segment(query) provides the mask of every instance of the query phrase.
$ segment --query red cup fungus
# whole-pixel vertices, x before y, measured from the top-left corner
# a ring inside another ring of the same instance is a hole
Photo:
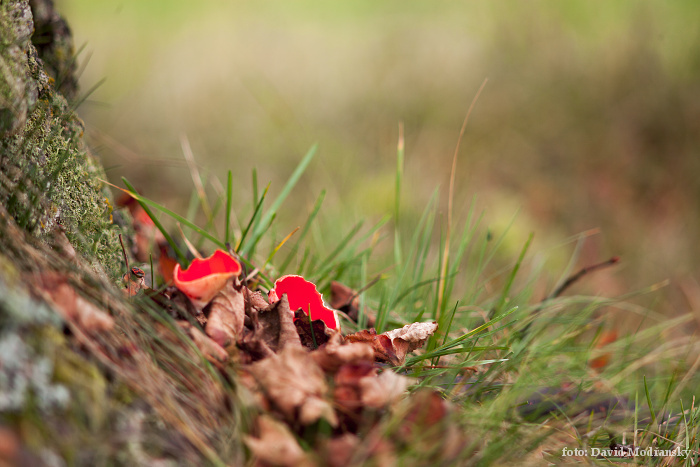
[[[242,270],[240,263],[227,253],[222,250],[217,250],[209,258],[193,260],[188,269],[181,270],[179,263],[174,267],[173,280],[176,287],[186,295],[199,310],[206,306],[226,284],[229,279],[239,275]]]
[[[315,284],[306,280],[302,277],[297,275],[286,275],[276,280],[274,287],[269,294],[270,303],[276,302],[283,294],[287,294],[290,310],[295,311],[300,308],[314,320],[322,320],[328,328],[335,330],[340,330],[340,325],[336,311],[325,306],[321,294],[318,292]]]

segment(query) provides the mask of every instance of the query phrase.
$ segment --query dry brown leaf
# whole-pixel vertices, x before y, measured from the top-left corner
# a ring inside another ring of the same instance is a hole
[[[383,333],[392,340],[399,338],[409,343],[409,352],[423,346],[426,340],[437,330],[438,326],[437,322],[433,322],[421,323],[419,322],[406,325],[401,328]]]
[[[340,334],[330,339],[327,344],[319,349],[312,352],[311,356],[322,369],[329,373],[335,373],[343,364],[361,361],[366,361],[370,362],[374,361],[374,351],[371,345],[366,343],[340,344]]]
[[[57,274],[52,273],[41,276],[41,285],[43,289],[45,298],[54,305],[55,310],[66,320],[76,325],[83,331],[88,333],[109,331],[113,329],[114,325],[114,321],[112,317],[101,309],[79,295],[73,287],[67,283],[66,279]]]
[[[405,361],[406,355],[422,346],[428,338],[437,330],[438,326],[436,322],[428,323],[413,323],[397,329],[380,334],[376,334],[375,329],[363,330],[345,337],[346,342],[363,342],[371,345],[375,353],[375,360],[383,362],[388,362],[395,366],[402,365]]]
[[[351,343],[365,343],[371,345],[375,355],[375,360],[381,362],[387,362],[397,366],[401,364],[402,362],[397,356],[390,339],[384,334],[377,334],[374,328],[367,330],[363,330],[356,333],[345,336],[345,341]]]
[[[389,406],[400,399],[406,392],[407,387],[413,383],[412,379],[398,374],[388,369],[376,377],[365,377],[360,379],[359,384],[362,402],[365,406],[378,409]]]
[[[331,439],[326,443],[325,448],[326,457],[325,462],[331,467],[343,467],[349,465],[361,442],[360,438],[355,435],[347,433],[335,438]]]
[[[371,362],[363,361],[345,364],[336,373],[334,379],[334,399],[336,403],[346,415],[356,414],[360,412],[363,406],[362,399],[362,392],[360,382],[363,378],[376,376],[376,369]]]
[[[243,338],[243,331],[245,307],[243,294],[238,291],[230,283],[220,292],[215,296],[209,306],[209,313],[205,330],[206,334],[222,347],[225,348]]]
[[[268,305],[267,301],[263,297],[262,292],[254,292],[243,286],[242,292],[249,306],[259,310],[265,309]]]
[[[258,318],[260,325],[260,330],[256,329],[256,333],[260,333],[260,337],[272,350],[276,352],[288,346],[301,347],[301,342],[295,327],[287,298],[284,295],[281,300],[270,305],[260,311]]]
[[[301,348],[301,343],[293,322],[287,299],[283,298],[261,310],[254,308],[248,309],[249,326],[253,329],[246,329],[245,334],[239,345],[242,351],[241,356],[242,363],[249,363],[270,357],[285,347],[296,347]]]
[[[314,350],[327,343],[334,335],[339,334],[339,332],[328,327],[324,321],[319,319],[309,322],[309,316],[301,309],[297,309],[294,315],[294,326],[303,346],[311,350]]]
[[[304,452],[293,435],[289,430],[286,425],[274,419],[268,415],[262,415],[257,418],[259,437],[244,436],[244,441],[258,460],[268,464],[284,466],[295,466],[308,464],[308,460]]]
[[[202,332],[187,321],[178,321],[177,323],[189,336],[197,347],[210,362],[218,364],[226,362],[228,359],[228,353],[218,344]]]
[[[324,396],[327,392],[327,387],[322,370],[314,361],[306,350],[300,347],[287,346],[278,353],[252,364],[249,369],[263,390],[267,398],[289,421],[300,422],[305,425],[311,424],[321,418],[325,418],[332,426],[337,426],[337,418],[330,404],[324,400]]]

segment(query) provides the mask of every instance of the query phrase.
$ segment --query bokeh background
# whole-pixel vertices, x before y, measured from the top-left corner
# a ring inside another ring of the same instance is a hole
[[[328,190],[315,239],[328,245],[361,218],[375,219],[392,212],[399,121],[404,125],[406,153],[402,199],[406,227],[416,220],[437,187],[444,214],[452,157],[465,113],[483,81],[489,78],[472,114],[458,155],[455,218],[462,219],[472,202],[485,214],[483,224],[498,235],[513,221],[501,256],[512,262],[530,232],[535,232],[534,252],[545,252],[555,275],[574,251],[570,237],[593,229],[576,264],[580,266],[620,255],[623,264],[580,285],[578,291],[619,295],[669,279],[671,285],[652,295],[650,306],[670,314],[700,310],[700,218],[700,3],[693,1],[540,2],[296,1],[125,1],[58,0],[58,7],[73,29],[81,68],[83,93],[105,80],[79,107],[94,148],[115,184],[125,175],[148,197],[184,213],[194,187],[180,144],[180,135],[187,135],[203,176],[225,180],[226,170],[233,169],[235,197],[250,202],[252,168],[256,168],[261,185],[271,182],[271,194],[277,193],[301,157],[315,141],[321,149],[275,225],[280,237],[302,223],[321,189]]]

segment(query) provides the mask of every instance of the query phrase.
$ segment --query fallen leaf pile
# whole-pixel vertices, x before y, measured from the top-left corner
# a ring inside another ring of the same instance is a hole
[[[277,280],[266,301],[264,293],[250,288],[238,278],[243,268],[233,256],[220,250],[206,259],[195,259],[187,270],[176,264],[172,273],[174,285],[159,293],[147,287],[142,269],[134,268],[124,276],[124,296],[131,300],[143,295],[176,319],[177,326],[207,360],[224,375],[233,371],[240,389],[251,397],[244,398],[254,414],[252,428],[244,438],[245,443],[259,465],[337,465],[360,464],[370,459],[391,462],[400,443],[413,443],[426,421],[407,389],[417,382],[385,365],[401,366],[409,353],[420,348],[437,329],[437,323],[415,323],[379,334],[372,328],[343,337],[336,310],[326,305],[315,285],[299,276],[285,276]],[[55,275],[45,274],[40,281],[41,294],[82,336],[115,334],[113,317],[79,295],[67,281]],[[449,419],[448,405],[437,392],[429,391],[431,409],[429,426]],[[138,361],[145,356],[138,345],[120,340],[120,354],[137,371]],[[402,413],[407,420],[391,440],[386,439],[385,414]],[[299,443],[309,429],[324,431],[325,435]],[[163,341],[173,342],[172,337],[162,325],[157,325]],[[446,438],[433,440],[436,446],[454,442],[454,434]]]

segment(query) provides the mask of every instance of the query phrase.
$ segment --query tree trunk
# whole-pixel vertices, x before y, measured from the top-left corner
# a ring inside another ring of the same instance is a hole
[[[0,197],[5,217],[3,224],[11,221],[30,236],[47,241],[60,225],[79,254],[95,266],[102,265],[112,277],[117,274],[119,263],[117,227],[112,224],[112,209],[107,192],[98,178],[104,178],[103,168],[91,155],[83,139],[84,125],[73,110],[78,98],[72,41],[69,28],[54,10],[52,0],[2,1],[0,8]],[[7,237],[7,230],[2,228],[2,243],[15,240]]]

